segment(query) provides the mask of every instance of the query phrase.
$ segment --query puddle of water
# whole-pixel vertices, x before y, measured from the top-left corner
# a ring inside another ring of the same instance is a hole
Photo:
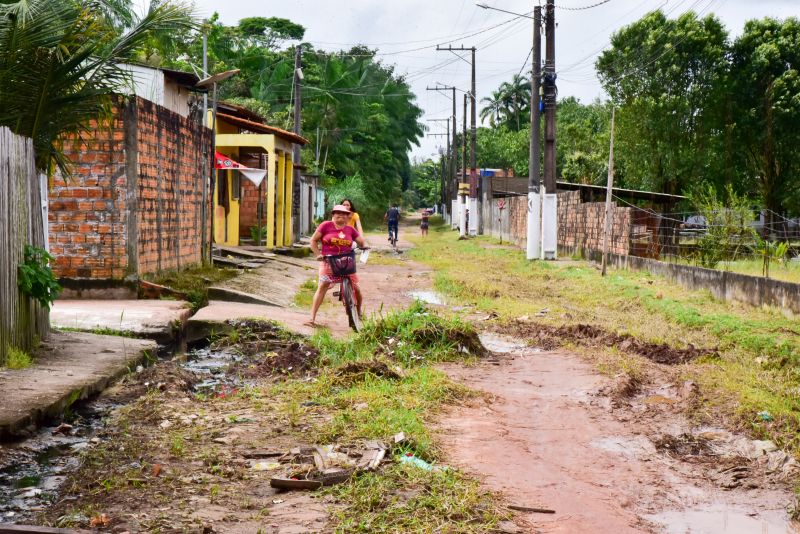
[[[720,504],[703,507],[692,508],[682,511],[669,511],[644,517],[650,521],[661,524],[666,528],[665,532],[669,534],[800,534],[800,524],[787,520],[785,510],[763,510],[747,512]]]
[[[407,294],[412,298],[421,301],[428,304],[439,305],[444,305],[446,304],[443,296],[435,291],[412,291]]]

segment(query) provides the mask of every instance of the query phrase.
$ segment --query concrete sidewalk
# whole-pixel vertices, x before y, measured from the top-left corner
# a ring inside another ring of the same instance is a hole
[[[35,365],[26,369],[0,371],[0,439],[23,435],[44,420],[60,416],[66,408],[75,402],[101,392],[113,381],[145,359],[149,353],[154,356],[158,346],[154,341],[113,336],[104,336],[84,333],[55,331],[41,346],[36,354]]]
[[[73,329],[90,332],[99,330],[112,332],[132,334],[136,337],[152,339],[162,345],[169,345],[178,340],[184,325],[191,315],[188,303],[182,301],[160,300],[57,300],[51,309],[50,318],[53,327]]]

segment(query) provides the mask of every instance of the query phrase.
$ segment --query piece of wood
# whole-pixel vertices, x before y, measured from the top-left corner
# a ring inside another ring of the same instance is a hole
[[[323,486],[323,482],[316,480],[303,480],[291,479],[280,477],[274,477],[270,479],[270,486],[277,489],[298,490],[314,490]]]
[[[285,453],[281,451],[252,451],[252,452],[243,453],[243,457],[249,459],[258,459],[276,457],[283,456]]]
[[[214,247],[214,251],[216,251],[238,257],[249,259],[254,259],[267,260],[274,256],[274,254],[268,253],[264,253],[250,250],[246,247],[233,247],[215,244]]]
[[[552,514],[556,513],[555,510],[545,508],[531,507],[516,505],[508,505],[507,507],[512,510],[519,511],[537,513]]]

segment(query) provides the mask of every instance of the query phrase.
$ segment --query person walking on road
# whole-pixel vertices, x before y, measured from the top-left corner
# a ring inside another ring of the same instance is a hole
[[[428,236],[429,223],[430,211],[427,209],[423,209],[421,215],[421,219],[420,228],[422,236]]]

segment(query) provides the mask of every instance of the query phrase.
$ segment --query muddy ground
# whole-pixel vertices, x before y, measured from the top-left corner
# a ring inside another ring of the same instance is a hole
[[[554,514],[529,514],[530,532],[555,533],[594,532],[639,533],[787,533],[800,531],[788,521],[787,511],[795,506],[792,488],[797,476],[796,462],[769,442],[755,441],[715,426],[699,426],[687,418],[699,394],[694,383],[680,381],[680,374],[666,365],[650,364],[641,383],[624,376],[613,379],[600,375],[591,363],[569,352],[531,347],[525,340],[494,336],[485,338],[489,347],[501,352],[494,360],[471,367],[449,364],[442,368],[453,378],[488,394],[481,401],[454,408],[438,423],[447,457],[453,464],[485,481],[489,488],[502,492],[510,504],[556,510]]]

